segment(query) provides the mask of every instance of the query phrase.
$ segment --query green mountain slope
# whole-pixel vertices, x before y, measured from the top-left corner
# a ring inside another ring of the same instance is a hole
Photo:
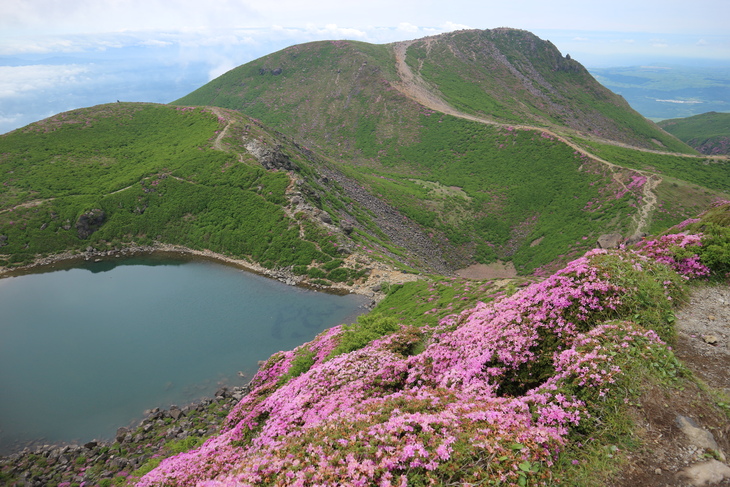
[[[444,99],[459,110],[505,122],[571,129],[589,135],[650,149],[667,148],[673,151],[686,151],[686,147],[669,137],[649,121],[632,109],[624,99],[605,88],[593,78],[583,66],[568,55],[564,57],[552,43],[540,39],[530,32],[513,29],[495,29],[459,32],[415,41],[408,45],[406,61],[413,71],[443,94]]]
[[[710,112],[685,118],[665,120],[657,124],[662,128],[700,152],[707,155],[730,154],[730,113]]]
[[[417,79],[457,110],[507,123],[568,129],[645,148],[689,151],[687,147],[632,110],[624,100],[599,84],[578,62],[562,56],[555,46],[525,31],[510,29],[461,31],[393,45],[372,45],[353,41],[319,42],[294,46],[244,65],[231,71],[176,102],[180,104],[221,106],[242,111],[309,143],[334,144],[346,154],[353,149],[346,141],[363,131],[374,130],[382,140],[407,141],[410,133],[408,121],[418,110],[403,94],[411,96],[408,85],[412,82],[398,65],[397,55],[405,49],[405,63]]]
[[[270,267],[288,268],[297,273],[338,282],[358,277],[358,270],[342,268],[343,261],[357,241],[367,243],[367,237],[351,238],[338,225],[339,217],[323,217],[329,204],[343,205],[336,199],[337,189],[322,190],[308,160],[313,157],[238,113],[215,109],[197,109],[148,104],[122,103],[101,106],[64,113],[0,137],[3,173],[0,188],[0,264],[27,263],[38,257],[65,251],[82,251],[90,247],[98,251],[115,251],[129,246],[174,244],[200,250],[205,249]],[[370,218],[363,214],[359,220],[368,223]]]
[[[319,42],[291,47],[233,70],[169,107],[140,104],[114,104],[62,114],[1,137],[4,171],[0,196],[0,241],[5,262],[27,262],[40,255],[66,250],[119,248],[134,244],[177,244],[243,258],[324,284],[353,281],[361,270],[352,254],[388,260],[407,269],[449,274],[475,263],[512,262],[519,273],[543,272],[591,248],[602,233],[619,233],[626,237],[663,229],[687,218],[730,190],[725,163],[706,165],[701,158],[643,151],[604,139],[610,134],[630,143],[690,149],[623,106],[621,100],[599,86],[577,63],[562,57],[552,45],[523,31],[501,29],[494,31],[468,31],[409,42],[380,46],[348,41]],[[579,130],[592,124],[602,128],[596,139]]]
[[[528,273],[558,258],[566,259],[592,246],[600,234],[614,232],[627,236],[676,223],[712,201],[716,193],[693,187],[684,193],[669,187],[667,199],[672,201],[656,220],[653,187],[661,180],[640,168],[624,168],[622,160],[598,159],[582,148],[594,141],[692,153],[691,149],[633,111],[621,98],[600,86],[579,63],[563,57],[553,45],[521,30],[501,29],[490,31],[465,31],[391,45],[374,45],[348,41],[318,42],[290,47],[237,68],[174,103],[196,105],[214,105],[239,110],[329,156],[341,171],[427,229],[451,270],[474,262],[489,263],[497,259],[513,261],[519,272]]]

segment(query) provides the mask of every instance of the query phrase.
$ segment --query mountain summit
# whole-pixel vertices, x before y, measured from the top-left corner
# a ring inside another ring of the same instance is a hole
[[[176,102],[180,104],[213,105],[239,110],[311,143],[343,145],[344,139],[354,139],[360,131],[373,128],[382,140],[395,138],[402,142],[409,138],[409,122],[423,107],[458,116],[474,117],[493,122],[551,128],[651,149],[670,148],[681,151],[691,150],[633,110],[625,100],[599,84],[580,63],[560,53],[553,44],[523,30],[501,28],[492,30],[467,30],[386,45],[374,45],[352,41],[323,41],[294,46],[238,67]],[[354,149],[345,142],[344,149]]]

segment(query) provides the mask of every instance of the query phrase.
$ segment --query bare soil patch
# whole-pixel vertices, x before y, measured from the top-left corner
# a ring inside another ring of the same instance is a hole
[[[463,269],[457,270],[456,273],[459,277],[478,280],[499,279],[507,279],[517,277],[517,272],[512,262],[498,262],[500,261],[490,264],[475,264]]]

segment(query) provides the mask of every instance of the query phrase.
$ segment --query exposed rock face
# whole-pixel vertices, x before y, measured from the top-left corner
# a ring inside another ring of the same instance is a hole
[[[244,141],[246,149],[254,156],[263,167],[269,170],[276,169],[287,170],[298,170],[297,165],[291,161],[287,155],[282,152],[282,147],[279,145],[271,147],[257,140],[251,139]]]
[[[99,209],[92,209],[92,210],[81,215],[75,225],[77,230],[78,236],[81,239],[85,239],[101,227],[106,218],[105,212]]]
[[[624,238],[619,234],[614,233],[612,234],[607,234],[601,235],[598,239],[597,243],[599,248],[604,249],[618,248]]]

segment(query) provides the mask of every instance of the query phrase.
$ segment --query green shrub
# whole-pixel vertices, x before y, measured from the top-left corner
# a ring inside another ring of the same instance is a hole
[[[327,276],[328,279],[334,282],[342,282],[346,281],[349,277],[349,273],[348,269],[344,268],[338,268],[331,271]]]
[[[310,267],[307,272],[307,274],[310,278],[319,279],[324,278],[328,275],[321,269],[316,267]]]
[[[331,357],[357,350],[365,346],[372,341],[401,329],[398,321],[394,318],[371,313],[359,317],[356,323],[343,326],[343,332],[340,338],[340,342],[330,355]]]
[[[341,266],[344,262],[342,259],[334,259],[322,266],[323,269],[327,271],[331,271]]]

